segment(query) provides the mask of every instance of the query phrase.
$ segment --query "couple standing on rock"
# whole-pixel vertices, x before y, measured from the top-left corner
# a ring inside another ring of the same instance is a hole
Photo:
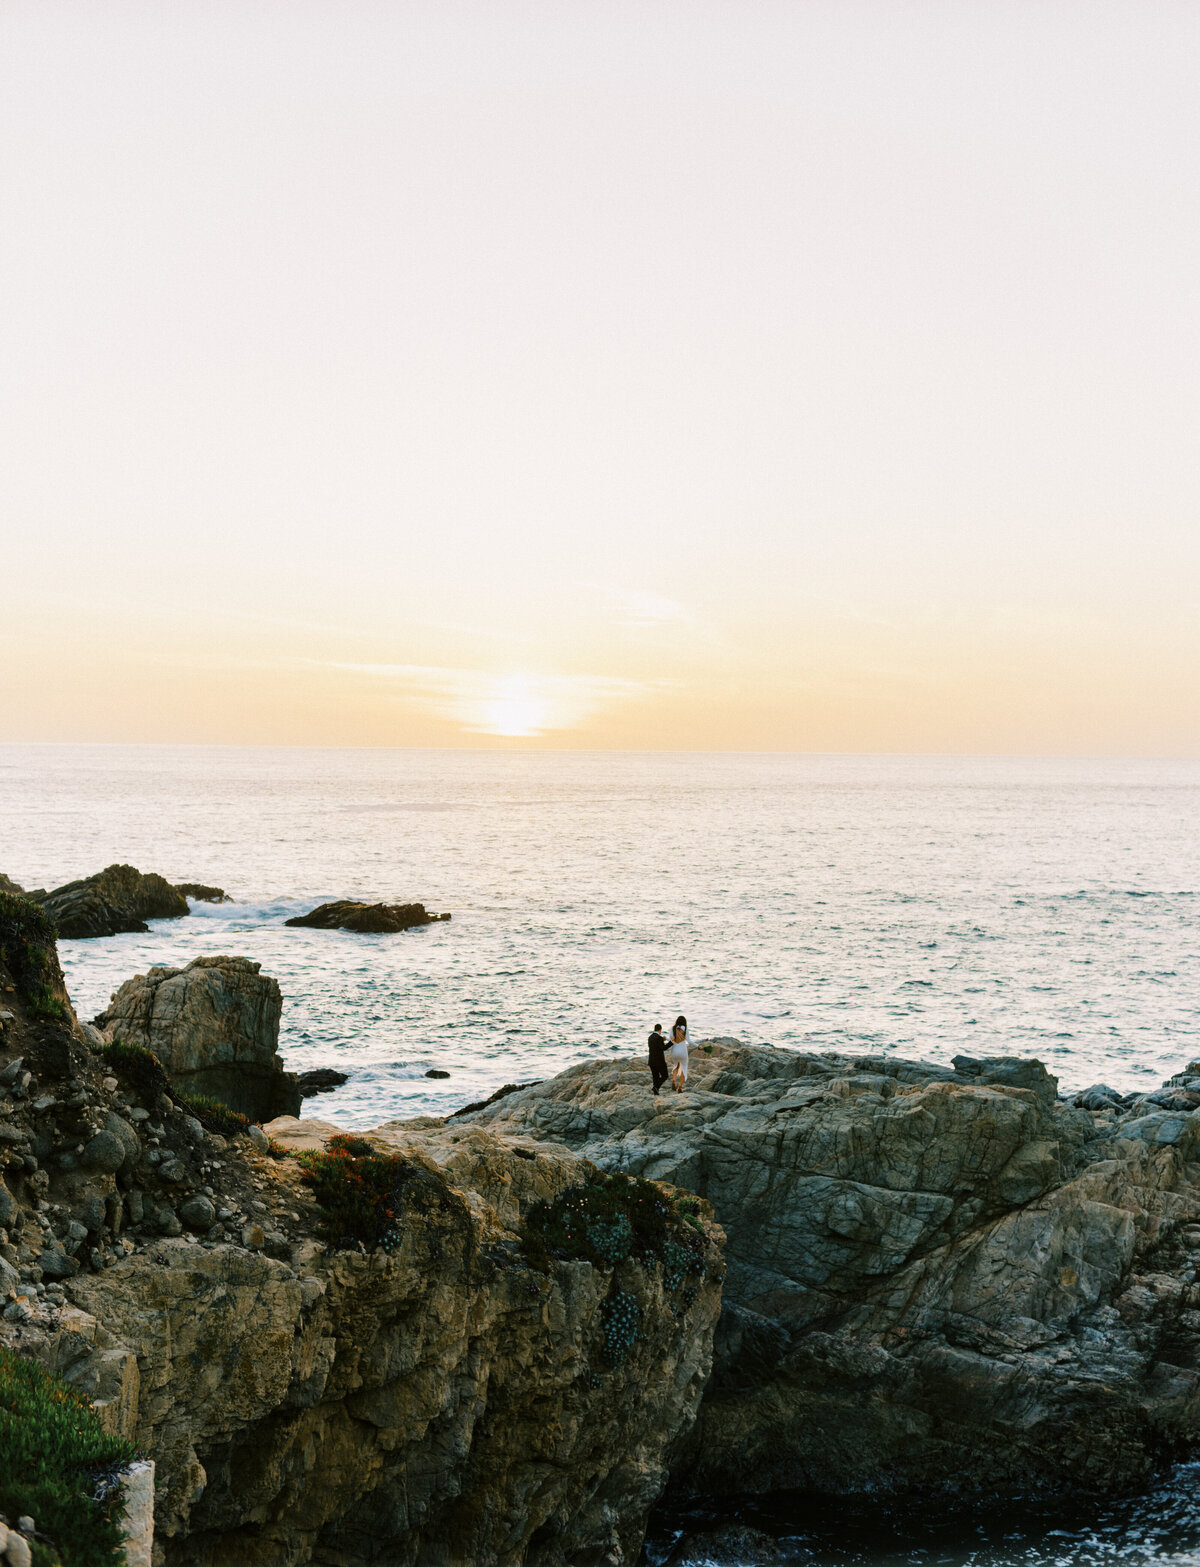
[[[663,1036],[661,1024],[656,1024],[648,1039],[649,1059],[653,1086],[652,1091],[656,1096],[670,1075],[675,1092],[682,1092],[688,1073],[688,1034],[686,1018],[680,1014],[672,1030],[670,1042]]]

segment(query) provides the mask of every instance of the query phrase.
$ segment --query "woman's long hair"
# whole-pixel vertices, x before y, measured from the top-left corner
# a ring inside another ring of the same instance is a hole
[[[687,1027],[687,1021],[685,1016],[681,1014],[677,1018],[674,1027],[676,1028],[683,1027],[685,1030]]]

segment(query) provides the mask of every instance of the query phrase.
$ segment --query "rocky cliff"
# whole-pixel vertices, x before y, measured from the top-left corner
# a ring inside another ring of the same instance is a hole
[[[332,1231],[297,1158],[330,1146],[335,1128],[286,1116],[250,1136],[227,1139],[185,1113],[138,1051],[93,1055],[65,997],[43,915],[0,893],[0,1340],[39,1357],[90,1394],[113,1427],[132,1435],[158,1464],[157,1567],[498,1563],[510,1567],[615,1567],[635,1561],[646,1514],[666,1480],[706,1494],[794,1486],[831,1492],[1126,1485],[1196,1447],[1200,1426],[1200,1063],[1149,1096],[1122,1096],[1100,1085],[1067,1104],[1038,1062],[960,1058],[953,1069],[880,1057],[810,1055],[719,1041],[694,1056],[688,1092],[653,1096],[644,1062],[590,1062],[450,1119],[393,1122],[354,1142],[346,1157],[399,1160],[387,1245],[367,1250]],[[680,1238],[639,1252],[623,1213],[587,1220],[577,1194],[608,1189],[595,1169],[647,1178]],[[122,1017],[153,1019],[163,986],[207,987],[215,968],[203,964],[138,980]],[[719,1239],[710,1212],[728,1233],[724,1307]],[[237,981],[215,1009],[237,1013]]]
[[[598,1228],[590,1258],[529,1243],[531,1214],[564,1211],[563,1235],[570,1241],[570,1204],[597,1174],[580,1156],[474,1128],[408,1127],[353,1144],[398,1161],[386,1247],[376,1250],[313,1237],[327,1227],[294,1159],[271,1152],[262,1133],[230,1139],[209,1131],[170,1100],[158,1065],[135,1050],[95,1056],[65,1002],[44,923],[0,906],[0,1290],[0,1343],[43,1362],[88,1395],[110,1428],[132,1437],[157,1464],[155,1563],[160,1567],[397,1567],[468,1562],[509,1567],[621,1567],[637,1560],[646,1516],[695,1415],[710,1368],[721,1281],[720,1234],[693,1202],[685,1218],[666,1194],[653,1199],[691,1247],[653,1259],[631,1250],[619,1223]],[[50,1012],[65,1070],[56,1074],[42,1057],[43,1008]]]
[[[694,1058],[688,1092],[652,1097],[643,1063],[588,1063],[477,1111],[464,1122],[588,1154],[597,1164],[679,1184],[708,1198],[727,1233],[728,1274],[713,1377],[678,1483],[711,1492],[793,1486],[816,1490],[1060,1485],[1104,1487],[1138,1481],[1170,1455],[1194,1451],[1200,1433],[1200,1114],[1187,1071],[1166,1090],[1172,1107],[1092,1092],[1097,1111],[1059,1101],[1054,1080],[1036,1062],[960,1060],[958,1071],[883,1057],[838,1057],[718,1043]]]
[[[107,1037],[142,1046],[156,1054],[180,1093],[210,1095],[256,1121],[299,1111],[300,1097],[295,1076],[285,1072],[277,1050],[283,998],[276,980],[260,973],[260,964],[241,957],[211,956],[197,958],[183,968],[158,966],[123,983],[94,1023]]]

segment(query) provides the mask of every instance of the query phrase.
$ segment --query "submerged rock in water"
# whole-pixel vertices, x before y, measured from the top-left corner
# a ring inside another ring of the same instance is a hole
[[[213,886],[192,882],[176,883],[175,889],[185,897],[193,900],[221,904],[235,901],[223,889]]]
[[[125,982],[95,1023],[109,1039],[118,1038],[154,1051],[180,1093],[209,1095],[258,1122],[281,1114],[298,1114],[301,1098],[294,1075],[285,1072],[277,1052],[282,1000],[277,981],[260,973],[260,964],[242,957],[199,957],[183,968],[158,966]]]
[[[1167,1453],[1193,1451],[1200,1438],[1200,1113],[1142,1105],[1126,1113],[1105,1097],[1099,1114],[1057,1100],[1054,1081],[1036,1061],[960,1058],[958,1071],[882,1056],[809,1055],[777,1049],[715,1045],[712,1057],[694,1054],[687,1092],[652,1095],[645,1063],[586,1063],[477,1112],[465,1122],[572,1148],[602,1166],[677,1183],[708,1198],[727,1233],[729,1267],[714,1370],[692,1446],[677,1470],[682,1488],[713,1492],[791,1487],[824,1492],[910,1488],[1104,1487],[1143,1481]]]
[[[108,867],[100,873],[47,891],[39,890],[26,896],[42,904],[53,920],[61,938],[101,937],[126,932],[146,932],[148,919],[181,917],[189,913],[186,897],[160,875],[142,873],[130,865],[119,864]]]
[[[322,904],[305,915],[291,918],[284,922],[287,926],[326,929],[344,929],[359,933],[393,933],[451,919],[450,913],[431,914],[419,903],[402,904],[368,903],[344,900]]]
[[[319,1093],[329,1091],[340,1086],[349,1080],[349,1075],[331,1068],[319,1068],[300,1073],[297,1078],[297,1084],[301,1098],[310,1097]]]

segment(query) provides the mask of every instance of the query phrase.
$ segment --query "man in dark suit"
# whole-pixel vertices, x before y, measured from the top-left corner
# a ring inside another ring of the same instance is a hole
[[[669,1073],[665,1060],[666,1039],[661,1030],[661,1024],[656,1023],[648,1039],[649,1062],[652,1077],[653,1093],[657,1095],[662,1084],[668,1080]]]

